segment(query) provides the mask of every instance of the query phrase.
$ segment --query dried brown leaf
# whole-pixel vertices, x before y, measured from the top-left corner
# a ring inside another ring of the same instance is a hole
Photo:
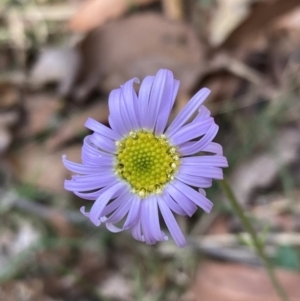
[[[210,300],[219,301],[280,301],[274,290],[264,269],[257,267],[253,267],[237,264],[231,264],[207,262],[206,264],[200,266],[192,290],[194,298],[194,301],[212,301]],[[296,301],[300,299],[300,292],[299,288],[300,278],[300,274],[278,269],[276,272],[279,279],[286,290],[290,297],[290,301]]]
[[[77,32],[86,32],[104,24],[110,19],[114,19],[119,17],[125,13],[132,5],[144,5],[152,2],[156,2],[158,0],[134,0],[129,2],[128,0],[91,0],[87,1],[84,1],[80,6],[77,13],[71,18],[69,25],[70,29]]]
[[[62,162],[62,154],[68,154],[68,159],[80,162],[81,146],[79,145],[74,146],[55,152],[48,152],[43,145],[31,144],[19,149],[10,155],[10,160],[14,168],[15,176],[22,182],[31,185],[40,189],[54,193],[61,193],[65,192],[63,185],[64,181],[69,174],[69,173],[65,168]]]
[[[26,280],[18,280],[9,282],[4,284],[0,286],[0,295],[2,300],[9,301],[55,301],[58,299],[53,299],[45,295],[44,290],[44,285],[42,281],[38,279],[30,279]]]
[[[270,24],[278,18],[283,15],[299,6],[299,0],[273,0],[269,1],[260,1],[254,5],[248,17],[233,31],[222,44],[221,47],[226,48],[234,48],[240,46],[245,46],[250,44],[248,43],[253,43],[253,37],[259,33],[267,29]]]
[[[66,142],[77,136],[82,133],[87,132],[87,130],[84,126],[85,121],[90,117],[98,121],[103,123],[107,122],[108,116],[108,107],[106,102],[99,101],[99,102],[79,113],[72,116],[68,119],[60,126],[58,130],[53,133],[51,137],[46,141],[46,147],[48,150],[52,150],[60,146]]]
[[[19,137],[29,137],[43,132],[50,129],[54,126],[55,122],[56,115],[61,108],[62,107],[62,103],[59,98],[43,93],[37,94],[30,94],[26,96],[23,103],[23,107],[25,115],[24,122],[19,129],[18,134]]]
[[[141,79],[150,74],[154,74],[161,68],[166,68],[172,70],[176,78],[181,81],[181,91],[189,91],[193,87],[204,67],[203,61],[204,57],[204,47],[199,41],[193,29],[183,22],[179,22],[167,20],[158,14],[147,13],[132,16],[124,19],[109,23],[102,27],[96,29],[87,36],[78,47],[81,56],[82,66],[79,75],[81,78],[76,84],[74,88],[74,94],[77,98],[82,99],[96,86],[103,91],[108,92],[122,84],[130,78],[137,77]]]
[[[213,16],[209,28],[209,33],[208,37],[211,45],[215,47],[219,46],[230,34],[234,30],[239,26],[244,19],[248,16],[250,7],[251,0],[218,0],[217,3],[216,9],[213,10]]]
[[[280,171],[282,167],[286,168],[292,165],[296,165],[298,161],[298,153],[300,148],[299,133],[299,129],[285,129],[280,131],[277,138],[274,141],[272,153],[266,152],[255,156],[246,162],[239,165],[234,171],[230,179],[233,189],[238,200],[244,204],[251,200],[254,201],[255,192],[263,190],[270,189],[274,183],[280,176]]]

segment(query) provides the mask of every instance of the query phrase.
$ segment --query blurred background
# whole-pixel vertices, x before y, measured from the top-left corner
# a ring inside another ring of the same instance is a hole
[[[230,165],[225,171],[227,179],[265,246],[268,256],[276,268],[277,275],[292,301],[300,301],[300,101],[300,0],[89,0],[83,1],[49,0],[2,0],[0,6],[0,301],[128,301],[132,300],[151,301],[279,301],[273,289],[250,240],[217,183],[206,192],[215,205],[211,214],[207,215],[199,211],[191,219],[179,217],[178,221],[189,240],[189,247],[180,249],[171,241],[153,246],[147,246],[134,240],[128,233],[111,234],[104,227],[96,228],[80,214],[78,209],[87,202],[74,197],[63,189],[64,178],[71,176],[61,163],[61,154],[68,154],[68,159],[80,162],[81,141],[88,132],[82,125],[89,116],[107,125],[108,114],[107,101],[109,92],[134,76],[142,78],[162,68],[171,69],[181,84],[173,116],[182,108],[191,96],[204,85],[213,91],[206,103],[221,128],[216,140],[222,144]]]

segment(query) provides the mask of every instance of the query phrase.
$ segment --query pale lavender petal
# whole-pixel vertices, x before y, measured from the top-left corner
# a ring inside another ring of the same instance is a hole
[[[177,222],[174,216],[168,206],[163,200],[159,198],[158,200],[158,204],[163,218],[174,240],[179,247],[183,247],[187,245],[185,238],[180,228],[179,227]]]
[[[183,109],[172,122],[168,128],[166,132],[167,135],[170,136],[174,134],[178,129],[182,127],[194,113],[202,104],[209,94],[210,90],[206,88],[203,88],[187,103]]]
[[[121,88],[120,90],[120,110],[121,116],[128,132],[131,132],[129,131],[133,130],[133,120],[131,120],[128,110],[127,105],[128,107],[127,100],[124,99],[123,94]]]
[[[133,198],[131,202],[131,207],[129,211],[128,216],[125,223],[124,224],[124,229],[130,228],[137,223],[140,213],[140,207],[142,200],[138,197],[135,195],[133,195]]]
[[[90,165],[94,165],[98,167],[112,167],[114,162],[114,157],[108,158],[98,157],[94,157],[83,151],[82,153],[82,157],[81,157],[83,164]]]
[[[90,138],[90,141],[95,145],[101,149],[107,152],[111,153],[115,153],[116,151],[116,146],[115,142],[107,138],[103,137],[96,133],[93,133]]]
[[[198,189],[199,193],[200,193],[205,196],[206,196],[206,191],[204,189],[200,188]]]
[[[168,207],[174,212],[180,215],[187,215],[186,213],[173,199],[166,191],[165,189],[162,196],[162,197]]]
[[[217,125],[213,124],[204,137],[202,137],[199,141],[186,145],[184,144],[180,145],[179,150],[180,153],[184,156],[192,155],[201,151],[214,139],[217,134],[218,130],[219,127]]]
[[[100,151],[98,147],[91,142],[91,139],[92,135],[89,135],[85,137],[83,141],[82,154],[88,156],[92,158],[106,160],[110,161],[110,160],[114,158],[114,155],[107,153],[103,151]]]
[[[121,204],[112,215],[107,218],[106,223],[110,223],[112,224],[120,222],[125,216],[128,212],[131,206],[132,195],[128,194],[130,195],[126,198],[124,197],[123,201]]]
[[[186,142],[199,137],[207,133],[213,122],[213,118],[209,118],[202,120],[199,122],[194,122],[186,125],[179,129],[174,135],[169,137],[171,144],[175,145],[179,145]]]
[[[196,122],[202,119],[210,117],[211,113],[203,104],[199,109],[199,111],[197,112],[199,112],[193,121],[194,122]]]
[[[180,81],[175,79],[174,79],[173,83],[172,94],[171,107],[169,112],[169,116],[171,112],[175,102],[179,88],[180,84]]]
[[[66,155],[63,155],[62,158],[64,165],[67,169],[73,172],[80,174],[99,174],[104,173],[113,172],[113,170],[111,166],[101,166],[93,165],[81,164],[73,162],[70,161],[66,159]]]
[[[204,166],[198,167],[200,166],[195,166],[183,165],[183,163],[180,167],[180,173],[183,174],[191,175],[195,176],[206,177],[217,179],[223,179],[223,172],[221,168],[213,167],[208,167]]]
[[[129,199],[131,194],[129,189],[124,192],[124,193],[120,195],[105,207],[102,213],[102,216],[100,217],[106,216],[110,214],[118,208],[124,201],[124,199]]]
[[[101,189],[91,192],[86,192],[88,193],[75,191],[73,193],[79,197],[87,200],[95,201],[102,193],[102,190],[105,188],[101,188]]]
[[[141,126],[142,128],[146,128],[148,123],[149,111],[149,103],[152,86],[155,78],[155,76],[147,76],[142,82],[141,87],[140,85],[139,96],[138,109],[140,118]]]
[[[109,201],[113,198],[116,193],[124,187],[123,183],[117,183],[117,184],[113,186],[102,194],[99,197],[95,202],[92,207],[90,211],[90,220],[98,227],[101,223],[100,218],[103,210]]]
[[[111,181],[110,185],[104,187],[98,190],[91,192],[82,192],[74,191],[73,193],[79,197],[80,197],[87,200],[91,200],[95,201],[100,195],[111,187],[115,185],[121,181],[116,177]],[[128,189],[128,185],[126,185],[123,181],[123,186],[122,191],[120,191],[120,195],[124,190]],[[119,197],[119,193],[116,193],[115,197]]]
[[[115,89],[110,93],[109,98],[109,102],[108,102],[110,114],[110,121],[112,121],[110,124],[111,128],[118,133],[123,136],[131,130],[130,123],[128,123],[128,120],[124,119],[124,114],[121,114],[124,112],[121,112],[123,107],[123,101],[121,93],[121,89]]]
[[[95,201],[96,200],[107,191],[111,190],[112,187],[116,186],[116,184],[121,184],[118,180],[117,182],[113,182],[109,185],[103,188],[92,193],[81,193],[75,192],[73,193],[77,195],[80,197],[91,200]],[[123,186],[121,186],[120,190],[117,191],[113,196],[114,198],[118,198],[121,195],[125,194],[128,190],[128,186],[123,184]],[[81,207],[80,211],[86,216],[89,217],[90,215],[90,213],[89,212],[85,212],[85,207]],[[85,197],[88,195],[90,197]]]
[[[168,239],[161,229],[159,221],[158,203],[157,199],[159,198],[156,196],[152,196],[154,197],[150,197],[145,201],[148,202],[149,218],[150,224],[149,222],[151,237],[156,241],[163,241]]]
[[[217,155],[213,156],[199,156],[187,157],[181,158],[181,161],[180,161],[182,165],[199,166],[221,167],[228,167],[228,163],[226,157]]]
[[[174,177],[184,183],[189,184],[187,185],[198,187],[207,188],[212,186],[212,179],[210,178],[205,177],[197,176],[192,175],[184,174],[179,171]]]
[[[132,228],[131,232],[133,237],[137,240],[143,242],[145,241],[143,234],[142,236],[141,223],[139,219],[137,222]]]
[[[164,131],[168,121],[170,113],[172,109],[174,96],[174,88],[177,89],[179,84],[174,80],[172,72],[166,70],[165,80],[165,84],[161,86],[162,92],[159,110],[158,109],[157,115],[158,113],[155,129],[155,134],[157,135],[161,135]]]
[[[177,203],[186,213],[188,216],[192,216],[195,212],[197,209],[197,208],[194,203],[190,201],[188,197],[186,196],[179,190],[177,188],[173,183],[175,180],[173,180],[165,189],[165,190]]]
[[[122,137],[127,133],[125,128],[122,126],[122,122],[119,121],[121,120],[118,120],[111,115],[108,116],[108,121],[111,128]]]
[[[223,155],[223,149],[221,145],[217,143],[213,142],[212,142],[207,145],[207,146],[202,149],[203,150],[201,151],[214,153],[218,155]]]
[[[106,227],[110,232],[114,233],[118,233],[123,231],[125,229],[121,228],[120,228],[111,223],[106,223]]]
[[[203,195],[198,192],[192,188],[180,182],[181,181],[174,180],[174,186],[176,186],[184,195],[201,208],[207,213],[209,213],[211,210],[213,206],[213,203]]]
[[[90,136],[86,136],[88,137],[85,137],[84,142],[82,149],[82,156],[81,156],[83,164],[101,166],[113,166],[114,159],[115,159],[114,155],[101,151],[94,145],[90,142]]]
[[[80,212],[85,216],[89,218],[90,217],[90,213],[85,211],[85,206],[83,206],[80,208]]]
[[[141,204],[141,216],[140,221],[141,219],[141,225],[143,236],[143,237],[145,240],[146,244],[150,245],[155,244],[155,240],[151,237],[150,229],[150,225],[151,223],[149,217],[148,203],[144,201],[148,200],[146,199],[145,198]]]
[[[161,69],[156,73],[155,79],[152,86],[149,103],[149,107],[147,125],[147,129],[153,130],[155,127],[157,120],[158,114],[161,108],[161,104],[163,99],[166,84],[171,82],[168,78],[173,77],[172,73],[169,70]],[[168,100],[171,101],[171,93]]]
[[[89,117],[85,123],[85,126],[91,130],[109,139],[119,140],[122,136],[117,132],[112,130],[104,125],[95,120]]]
[[[74,178],[71,180],[65,180],[64,185],[65,189],[69,191],[88,191],[101,188],[102,187],[109,185],[115,179],[115,175],[111,173],[107,173],[99,176],[95,175],[87,175],[81,176]]]
[[[136,107],[138,103],[138,98],[135,91],[133,87],[133,83],[139,83],[139,79],[137,78],[133,78],[125,83],[125,84],[121,86],[121,90],[123,98],[123,101],[125,101],[125,105],[127,109],[127,111],[132,127],[133,130],[136,130],[140,128],[140,125],[138,111]]]

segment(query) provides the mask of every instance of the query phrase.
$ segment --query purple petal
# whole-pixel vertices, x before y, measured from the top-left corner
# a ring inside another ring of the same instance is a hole
[[[180,228],[179,227],[177,222],[174,216],[166,203],[161,199],[159,199],[158,202],[159,207],[163,218],[174,240],[179,247],[183,247],[187,245],[185,238]]]
[[[89,117],[85,123],[85,126],[91,130],[109,139],[119,140],[122,136],[117,132],[112,130],[104,125],[95,120]]]
[[[163,133],[166,127],[169,117],[171,111],[176,97],[176,93],[174,96],[174,92],[178,93],[177,92],[179,85],[179,81],[175,80],[174,80],[172,72],[168,71],[167,73],[166,71],[166,77],[165,84],[162,88],[162,93],[159,111],[157,112],[158,114],[157,120],[155,128],[155,135],[159,135]]]
[[[161,231],[160,223],[159,222],[158,202],[158,198],[156,195],[151,198],[149,198],[145,201],[148,202],[149,218],[150,224],[149,222],[151,237],[156,241],[163,241],[167,240],[167,238],[165,234]]]
[[[170,125],[167,130],[166,133],[168,136],[172,136],[176,131],[182,127],[194,113],[202,104],[209,94],[210,90],[206,88],[203,88],[187,103],[183,109],[177,116]]]
[[[201,208],[207,213],[209,213],[211,210],[213,206],[213,203],[209,200],[206,197],[187,185],[184,184],[179,181],[175,180],[174,181],[174,186],[175,186],[189,199]]]
[[[131,206],[132,195],[130,194],[124,196],[127,196],[125,197],[124,197],[123,201],[121,204],[111,216],[107,218],[106,222],[108,223],[112,223],[112,224],[120,222],[125,216],[128,212]]]
[[[114,233],[118,233],[123,231],[125,229],[121,228],[120,228],[111,223],[106,223],[106,227],[110,232]]]
[[[119,207],[121,206],[121,205],[124,201],[124,199],[128,199],[129,198],[131,194],[129,189],[122,194],[116,197],[116,199],[114,200],[105,207],[102,213],[102,217],[106,216],[105,217],[110,214],[114,211]]]
[[[182,165],[197,166],[202,166],[221,167],[228,167],[228,163],[226,157],[217,155],[213,156],[200,156],[188,157],[180,158],[182,159],[180,161]]]
[[[74,191],[74,194],[84,199],[89,200],[95,201],[99,196],[111,187],[115,185],[121,181],[117,178],[116,178],[109,184],[111,185],[105,186],[105,187],[95,191],[91,192],[82,192]],[[123,182],[124,187],[123,188],[123,194],[124,192],[124,191],[128,190],[128,186]],[[115,195],[115,197],[118,197],[121,192]]]
[[[149,109],[148,114],[149,116],[147,122],[147,129],[153,130],[155,127],[159,113],[161,109],[161,105],[165,91],[166,91],[167,88],[169,93],[167,100],[170,102],[171,100],[172,94],[172,84],[173,76],[171,71],[163,69],[160,69],[157,73],[155,77],[155,79],[152,86],[149,103]],[[170,106],[170,103],[166,106]]]
[[[81,193],[75,192],[73,193],[77,195],[80,197],[91,200],[95,201],[96,200],[103,194],[107,191],[109,190],[117,184],[121,184],[121,182],[117,181],[118,182],[113,182],[109,185],[101,189],[91,193]],[[114,195],[115,198],[117,198],[125,193],[129,191],[128,186],[123,184],[123,185],[120,190],[117,191]],[[85,211],[85,207],[81,207],[80,211],[86,216],[89,217],[90,215],[90,213],[86,213]]]
[[[193,176],[204,177],[216,179],[223,179],[223,172],[221,168],[214,167],[210,167],[202,166],[201,167],[197,166],[184,165],[182,164],[179,169],[180,174],[192,175]]]
[[[137,240],[143,242],[145,241],[143,234],[142,236],[141,223],[139,219],[138,222],[132,227],[132,231],[131,232],[133,237]]]
[[[120,182],[113,186],[98,197],[98,198],[93,205],[90,212],[90,220],[98,227],[101,223],[100,218],[103,210],[107,204],[114,196],[119,191],[124,187],[123,183]]]
[[[133,120],[131,120],[128,110],[127,98],[126,101],[123,96],[122,90],[120,88],[120,110],[121,116],[128,132],[129,132],[134,129],[133,122]],[[132,109],[134,109],[133,107]]]
[[[124,229],[130,228],[137,223],[140,213],[140,207],[142,200],[135,195],[134,195],[131,203],[131,207],[129,211],[128,216],[125,223],[124,224]]]
[[[179,88],[180,84],[180,81],[175,79],[173,81],[172,95],[171,106],[169,113],[169,116],[171,112],[175,102]]]
[[[142,82],[141,87],[140,85],[139,96],[138,108],[140,119],[142,129],[143,128],[147,128],[148,121],[149,115],[149,103],[152,86],[155,78],[154,76],[147,76]]]
[[[62,158],[64,166],[69,170],[76,173],[81,174],[97,174],[106,173],[110,172],[113,173],[112,167],[104,166],[91,165],[75,163],[76,162],[72,162],[66,159],[66,155],[63,155]]]
[[[217,125],[213,124],[205,135],[205,136],[200,139],[199,141],[186,145],[184,144],[179,147],[179,152],[184,156],[192,155],[201,151],[203,151],[208,144],[211,143],[217,134],[218,130],[219,127]]]
[[[120,120],[116,120],[118,119],[112,117],[112,115],[109,115],[108,117],[108,121],[111,128],[122,137],[127,133],[124,127],[122,127]]]
[[[180,215],[184,215],[183,216],[187,215],[185,211],[176,203],[168,193],[164,190],[162,197],[168,207],[174,212]]]
[[[139,118],[138,111],[136,107],[138,102],[138,99],[135,91],[133,87],[133,83],[139,83],[139,79],[137,78],[133,78],[125,83],[125,84],[121,86],[121,90],[123,98],[123,100],[125,103],[125,107],[126,107],[130,122],[131,122],[132,128],[134,130],[136,130],[140,128]]]
[[[150,226],[151,222],[149,218],[148,202],[145,201],[148,199],[144,199],[141,204],[141,224],[143,236],[147,245],[148,244],[150,245],[155,244],[155,240],[151,237]]]
[[[207,133],[213,122],[213,118],[209,118],[202,120],[199,122],[193,122],[180,128],[173,136],[169,138],[172,145],[178,145],[191,140],[199,137]]]
[[[85,136],[84,143],[82,149],[82,154],[81,156],[83,164],[91,165],[104,166],[113,166],[113,163],[115,159],[114,155],[106,153],[102,151],[101,151],[94,145],[90,142],[90,135],[86,137]]]
[[[189,200],[190,199],[186,196],[179,190],[177,188],[173,183],[175,180],[173,180],[165,189],[166,193],[168,193],[177,203],[185,212],[188,216],[192,216],[195,212],[197,209],[197,208],[193,202]]]
[[[175,176],[175,178],[186,184],[190,185],[191,186],[207,188],[212,186],[212,178],[210,178],[198,176],[184,174],[179,171]]]
[[[207,145],[207,146],[202,149],[202,151],[214,153],[218,155],[223,155],[223,149],[221,145],[217,143],[213,142],[212,142]]]
[[[109,100],[108,105],[109,103],[110,119],[110,125],[113,130],[119,133],[119,134],[123,136],[128,133],[129,133],[131,129],[131,125],[125,117],[124,119],[124,112],[122,112],[124,106],[123,105],[123,98],[121,94],[121,90],[119,89],[115,89],[110,93]]]
[[[95,145],[101,149],[107,152],[111,153],[115,153],[116,151],[116,146],[115,142],[107,138],[103,137],[96,133],[93,133],[90,137],[90,141]]]
[[[193,121],[193,122],[197,122],[202,119],[210,117],[211,113],[203,104],[201,107],[200,107],[198,112],[199,112]]]
[[[200,193],[205,196],[206,196],[206,191],[204,189],[200,188],[198,189],[199,193]]]
[[[89,165],[93,166],[92,165],[99,167],[111,167],[113,166],[114,158],[112,157],[108,159],[105,159],[101,157],[95,157],[91,156],[85,152],[83,150],[82,155],[82,157],[81,157],[83,164]]]
[[[71,180],[65,180],[64,185],[65,189],[69,191],[88,191],[101,188],[102,187],[109,185],[114,181],[115,177],[115,175],[110,172],[108,172],[108,173],[97,176],[98,175],[87,175],[81,176],[74,178]]]

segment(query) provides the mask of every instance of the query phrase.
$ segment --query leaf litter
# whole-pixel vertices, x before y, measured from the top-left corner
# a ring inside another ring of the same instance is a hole
[[[1,211],[0,241],[8,241],[13,255],[16,250],[14,236],[22,241],[28,237],[28,225],[40,225],[32,231],[43,238],[40,249],[31,249],[33,241],[25,249],[24,257],[10,256],[16,263],[14,273],[0,284],[0,295],[7,300],[35,300],[48,301],[71,300],[98,300],[103,297],[112,300],[222,300],[276,300],[267,280],[260,268],[244,265],[260,263],[249,244],[239,238],[243,230],[225,203],[221,201],[215,204],[216,216],[202,223],[203,229],[199,230],[198,219],[183,222],[190,239],[190,248],[179,252],[170,245],[160,248],[147,249],[130,241],[126,234],[113,238],[107,235],[100,229],[93,229],[80,219],[74,205],[77,201],[63,190],[63,181],[67,175],[61,163],[61,155],[67,153],[71,160],[80,161],[80,144],[84,134],[83,123],[88,116],[107,124],[107,96],[110,91],[128,79],[136,76],[141,78],[163,67],[172,69],[176,77],[182,81],[175,111],[183,106],[191,94],[206,84],[213,92],[208,105],[225,129],[219,136],[231,161],[229,175],[238,196],[273,250],[269,255],[274,257],[280,266],[286,264],[282,256],[289,256],[294,264],[299,253],[297,220],[299,216],[299,138],[299,23],[299,2],[294,0],[230,1],[218,1],[206,4],[202,1],[174,1],[171,9],[167,1],[135,0],[133,9],[124,0],[104,1],[89,1],[79,4],[64,2],[64,13],[57,15],[56,3],[47,8],[50,1],[27,6],[24,12],[24,25],[21,11],[8,20],[4,14],[0,14],[0,25],[14,22],[22,26],[8,39],[3,35],[3,44],[0,48],[0,65],[4,70],[0,89],[1,161],[1,190],[20,192],[20,198],[26,198],[26,190],[20,190],[23,184],[32,187],[25,202],[16,202]],[[293,301],[299,299],[297,284],[300,275],[294,272],[279,271],[280,276]],[[22,80],[17,83],[11,73],[14,67],[22,74]],[[13,236],[12,219],[23,221]],[[17,41],[20,36],[23,40],[21,49],[9,40]],[[211,258],[214,262],[199,259],[200,252]],[[47,23],[37,17],[39,11],[44,13]],[[290,248],[286,253],[280,249],[283,243]],[[219,191],[212,188],[212,192],[222,200]],[[28,22],[28,10],[31,15],[35,22]],[[219,258],[227,264],[218,263]],[[77,11],[70,19],[75,7]]]

